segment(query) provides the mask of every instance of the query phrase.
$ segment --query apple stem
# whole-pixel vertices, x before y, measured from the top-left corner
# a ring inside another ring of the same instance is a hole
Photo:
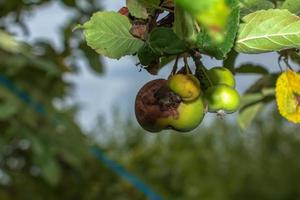
[[[188,60],[187,55],[184,55],[183,59],[184,57],[184,62],[186,74],[190,74],[191,72],[188,62]]]
[[[217,110],[217,115],[219,118],[223,120],[224,119],[226,114],[224,110],[219,110],[218,112]]]
[[[205,90],[213,85],[207,73],[207,70],[201,61],[201,54],[197,51],[195,51],[191,56],[193,59],[196,66],[196,76],[199,80],[204,90]]]
[[[207,113],[208,113],[208,104],[206,102],[205,105],[204,112]]]
[[[179,56],[176,56],[175,62],[173,66],[173,68],[169,77],[170,79],[171,76],[176,74],[178,67]]]
[[[296,51],[292,49],[288,49],[290,50],[284,50],[279,52],[278,63],[281,73],[283,70],[281,63],[282,60],[286,66],[286,68],[290,69],[290,70],[294,71],[294,70],[290,64],[289,61],[288,52],[291,51]]]

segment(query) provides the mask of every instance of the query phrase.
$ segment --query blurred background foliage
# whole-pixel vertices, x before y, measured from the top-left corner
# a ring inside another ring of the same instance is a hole
[[[131,119],[120,119],[115,113],[114,128],[110,127],[100,118],[98,126],[90,133],[84,133],[74,120],[77,108],[64,105],[63,99],[72,93],[72,85],[63,78],[65,74],[76,73],[77,60],[86,59],[95,73],[104,73],[101,58],[87,47],[83,41],[80,33],[71,33],[74,25],[86,21],[90,14],[102,8],[97,1],[84,1],[66,0],[61,2],[74,11],[75,15],[68,19],[60,31],[63,38],[63,48],[58,50],[48,41],[35,41],[31,43],[17,42],[9,32],[9,26],[13,25],[21,27],[25,34],[29,34],[23,20],[25,15],[30,15],[31,11],[48,4],[50,0],[30,1],[0,0],[0,75],[7,77],[21,90],[26,92],[34,99],[46,107],[44,112],[35,112],[35,105],[29,105],[23,102],[6,87],[0,86],[0,200],[71,199],[111,199],[126,200],[145,199],[144,195],[89,154],[89,146],[98,141],[100,146],[112,157],[151,186],[166,199],[188,199],[230,200],[239,199],[288,200],[300,199],[300,162],[298,158],[300,150],[299,126],[288,126],[271,108],[268,114],[257,119],[249,130],[241,132],[237,126],[218,120],[208,125],[203,125],[191,134],[166,133],[158,135],[147,134]]]
[[[167,199],[183,199],[196,200],[200,199],[219,200],[261,199],[265,200],[300,199],[300,193],[300,162],[297,158],[300,151],[300,144],[299,127],[287,125],[276,112],[270,111],[254,121],[253,126],[245,132],[241,132],[237,126],[218,120],[208,125],[200,127],[190,134],[175,133],[155,135],[143,134],[144,132],[129,121],[122,123],[118,121],[119,126],[114,130],[101,132],[105,126],[101,125],[93,133],[99,137],[99,133],[105,134],[108,139],[102,145],[112,157],[121,161],[129,169],[145,180]],[[127,137],[119,139],[120,132]]]

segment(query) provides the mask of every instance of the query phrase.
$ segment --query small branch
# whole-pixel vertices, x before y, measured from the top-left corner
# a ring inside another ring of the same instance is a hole
[[[293,71],[294,71],[294,70],[290,64],[289,65],[289,61],[287,57],[283,59],[283,60],[288,68]]]
[[[175,75],[178,68],[178,66],[179,56],[176,56],[176,58],[175,62],[173,66],[173,71],[172,69],[171,75]]]
[[[186,74],[190,74],[191,72],[191,70],[188,63],[188,59],[186,53],[183,58],[184,58],[184,63],[185,67],[184,65],[186,73]]]
[[[198,33],[202,30],[201,29],[198,23],[197,22],[196,20],[194,24],[195,26],[195,27]]]
[[[170,9],[162,7],[164,0],[161,0],[159,6],[154,6],[155,10],[153,13],[153,15],[149,17],[148,26],[148,31],[151,32],[155,27],[159,26],[163,26],[168,25],[170,27],[172,26],[174,19],[174,11]],[[158,18],[160,14],[164,12],[164,11],[168,11],[169,13],[168,15],[158,22],[157,21]]]
[[[292,67],[289,62],[289,57],[290,53],[296,52],[298,50],[296,49],[286,49],[288,50],[283,50],[278,52],[279,54],[278,61],[279,67],[282,73],[282,71],[283,71],[281,63],[281,61],[283,61],[287,67],[288,68],[293,71],[294,71]]]
[[[207,70],[201,61],[201,55],[198,51],[194,51],[191,55],[192,59],[193,58],[196,68],[196,76],[199,80],[201,84],[202,84],[204,89],[206,89],[211,86],[213,85],[207,73]]]
[[[279,68],[281,73],[283,72],[283,69],[281,63],[281,54],[278,58],[278,60],[277,60]]]
[[[148,30],[149,34],[156,26],[157,28],[157,19],[160,13],[160,11],[158,10],[156,10],[152,13],[154,14],[149,17],[148,26]]]

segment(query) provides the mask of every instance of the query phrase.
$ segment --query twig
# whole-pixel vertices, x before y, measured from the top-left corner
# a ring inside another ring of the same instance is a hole
[[[288,68],[293,71],[294,71],[294,70],[289,63],[289,53],[297,50],[295,49],[287,49],[289,50],[284,50],[277,53],[279,53],[278,62],[281,72],[283,71],[281,63],[281,61],[283,61],[287,67]]]
[[[174,64],[173,67],[171,74],[171,75],[175,75],[178,68],[178,66],[179,56],[176,56],[176,59]]]
[[[186,74],[190,74],[191,72],[188,62],[187,55],[185,54],[183,58],[184,58],[184,62]]]
[[[157,19],[160,13],[160,12],[159,10],[155,10],[153,14],[153,16],[152,14],[149,18],[148,25],[148,32],[150,33],[157,25]]]
[[[196,68],[196,76],[199,80],[202,85],[203,85],[204,89],[206,89],[211,86],[213,85],[207,73],[207,70],[201,61],[201,55],[198,51],[194,51],[191,55],[192,59],[193,58]]]

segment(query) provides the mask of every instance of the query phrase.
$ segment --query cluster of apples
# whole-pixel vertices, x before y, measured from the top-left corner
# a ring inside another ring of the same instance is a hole
[[[235,88],[235,80],[233,75],[230,70],[224,67],[215,67],[209,70],[208,71],[208,75],[210,79],[211,83],[209,88],[205,91],[205,99],[208,107],[208,111],[214,113],[214,112],[219,114],[220,115],[229,114],[235,112],[239,108],[240,102],[240,98],[239,94]]]
[[[140,90],[137,95],[135,103],[135,112],[137,120],[144,129],[150,132],[159,132],[165,129],[173,129],[182,132],[187,132],[196,128],[202,121],[206,112],[212,112],[222,114],[235,112],[238,108],[240,103],[240,98],[238,92],[234,89],[235,85],[234,75],[228,69],[221,67],[215,67],[207,71],[210,82],[210,86],[204,92],[201,88],[199,80],[192,74],[176,74],[171,76],[168,80],[164,79],[159,79],[153,80],[145,84]]]

